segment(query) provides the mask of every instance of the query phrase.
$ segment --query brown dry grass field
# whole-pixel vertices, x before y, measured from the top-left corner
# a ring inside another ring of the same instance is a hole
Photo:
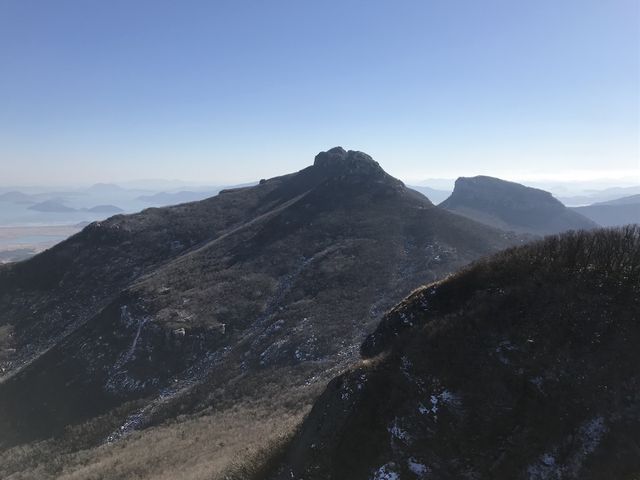
[[[187,480],[250,479],[255,477],[268,461],[268,457],[290,438],[306,412],[307,408],[295,412],[279,410],[270,411],[262,404],[250,405],[242,404],[220,412],[215,412],[192,418],[180,418],[170,423],[135,433],[113,444],[104,444],[95,448],[72,453],[57,452],[55,441],[48,441],[12,449],[0,455],[0,476],[7,480],[55,479],[64,480],[109,480],[134,479],[174,480],[178,478]],[[41,461],[24,468],[34,457],[38,457]],[[19,465],[22,471],[18,473],[8,473]]]

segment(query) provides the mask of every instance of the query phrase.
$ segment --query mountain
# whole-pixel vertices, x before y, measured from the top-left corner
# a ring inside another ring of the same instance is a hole
[[[11,191],[0,194],[0,202],[8,202],[21,204],[25,204],[34,203],[32,196],[18,191]]]
[[[614,206],[623,205],[640,205],[640,194],[635,194],[637,195],[632,195],[603,202],[595,203],[590,206],[611,205],[616,205]]]
[[[42,212],[58,213],[71,212],[76,211],[74,209],[54,200],[47,200],[29,206],[28,209],[31,210]]]
[[[408,187],[421,193],[427,197],[431,202],[435,204],[439,204],[450,196],[451,191],[442,190],[434,189],[430,187],[424,186],[416,186],[412,185]]]
[[[588,229],[597,227],[597,224],[576,212],[567,208],[548,192],[495,178],[485,176],[469,177],[461,177],[456,180],[454,191],[449,198],[439,205],[445,209],[497,228],[510,231],[540,235],[551,234],[573,229]]]
[[[603,226],[620,226],[629,224],[640,223],[640,195],[634,195],[581,207],[575,207],[571,209]]]
[[[116,206],[112,205],[98,205],[87,209],[87,211],[95,213],[100,213],[115,214],[124,212],[125,211]]]
[[[420,288],[389,312],[362,347],[363,362],[331,381],[282,456],[279,478],[303,478],[307,480],[372,479],[572,479],[637,478],[640,473],[640,397],[638,393],[640,352],[640,227],[569,233],[495,255],[443,281]]]
[[[122,193],[127,190],[117,184],[107,183],[96,183],[87,188],[86,191],[96,194],[109,194],[109,195]]]
[[[230,189],[254,186],[256,183],[247,183],[238,185],[223,187],[216,187],[212,186],[196,190],[183,190],[175,192],[160,192],[149,195],[142,195],[136,198],[137,200],[150,205],[159,206],[178,205],[177,204],[202,200],[214,196],[224,189]]]
[[[0,382],[0,452],[0,478],[19,472],[41,478],[64,478],[64,472],[88,479],[109,471],[112,478],[159,478],[206,478],[186,473],[207,461],[206,479],[264,446],[301,417],[328,381],[358,358],[359,345],[387,310],[418,285],[439,279],[479,257],[519,242],[520,238],[443,210],[389,175],[369,155],[337,147],[317,155],[313,165],[293,174],[262,181],[257,186],[225,190],[210,199],[164,208],[154,208],[90,224],[78,234],[27,261],[0,268],[0,366],[5,375]],[[184,436],[185,427],[200,434]],[[122,461],[121,452],[131,456],[129,463]]]
[[[640,194],[640,186],[632,186],[630,187],[613,187],[600,190],[589,190],[584,193],[585,194],[569,196],[566,195],[557,197],[566,205],[573,207],[589,205],[596,203],[603,203],[623,197],[628,197]]]

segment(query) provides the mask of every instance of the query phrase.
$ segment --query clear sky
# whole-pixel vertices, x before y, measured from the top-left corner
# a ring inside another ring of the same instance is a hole
[[[640,183],[640,3],[636,0],[440,0],[392,1],[230,0],[226,1],[146,0],[0,0],[0,184],[85,183],[142,178],[174,178],[212,183],[246,181],[297,170],[311,163],[316,152],[337,145],[368,152],[390,173],[406,180],[484,174],[513,179],[538,178],[575,179],[632,176]]]

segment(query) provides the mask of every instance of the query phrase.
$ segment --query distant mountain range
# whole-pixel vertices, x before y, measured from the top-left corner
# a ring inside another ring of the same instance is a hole
[[[30,195],[17,191],[11,191],[0,194],[0,202],[23,203],[33,203],[33,199]]]
[[[28,209],[43,212],[58,213],[71,212],[76,210],[67,206],[57,201],[53,200],[48,200],[46,201],[40,202],[29,206]]]
[[[640,194],[640,186],[635,186],[631,187],[614,187],[601,190],[596,190],[587,192],[581,195],[565,196],[559,196],[558,198],[566,205],[572,207],[591,205],[592,204],[606,202],[620,198],[632,196]]]
[[[214,196],[218,193],[220,189],[216,190],[204,191],[186,191],[172,192],[161,192],[150,195],[144,195],[137,197],[137,199],[149,204],[154,205],[164,206],[202,200],[209,197]]]
[[[70,212],[85,211],[96,213],[101,213],[112,214],[121,213],[125,211],[113,205],[99,205],[89,208],[79,209],[75,209],[53,200],[48,200],[46,201],[37,203],[29,206],[29,209],[41,212],[60,213]]]
[[[417,191],[426,196],[429,200],[435,204],[439,204],[450,196],[451,191],[441,190],[435,189],[425,186],[421,186],[409,185],[409,189],[410,188]]]
[[[589,218],[595,222],[603,226],[616,226],[635,223],[640,223],[640,194],[639,194],[582,207],[574,207],[573,210]]]

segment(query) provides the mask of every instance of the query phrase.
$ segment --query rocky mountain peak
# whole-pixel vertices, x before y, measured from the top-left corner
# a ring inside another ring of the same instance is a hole
[[[373,158],[365,153],[351,150],[347,151],[339,146],[323,152],[321,152],[315,157],[314,166],[315,168],[326,172],[333,176],[350,176],[352,175],[364,177],[379,177],[386,176],[385,172]]]

